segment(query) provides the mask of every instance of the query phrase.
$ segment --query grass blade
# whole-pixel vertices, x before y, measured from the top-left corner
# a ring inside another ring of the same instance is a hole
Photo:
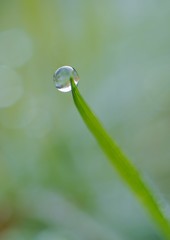
[[[72,90],[72,94],[74,102],[80,114],[86,125],[89,129],[97,141],[103,151],[107,156],[111,163],[116,169],[123,179],[129,186],[134,193],[140,201],[145,207],[148,211],[167,238],[170,239],[170,224],[167,218],[166,218],[159,205],[152,194],[150,190],[142,179],[139,172],[135,167],[122,152],[116,144],[110,137],[105,130],[97,118],[84,100],[79,91],[72,78],[70,79]]]

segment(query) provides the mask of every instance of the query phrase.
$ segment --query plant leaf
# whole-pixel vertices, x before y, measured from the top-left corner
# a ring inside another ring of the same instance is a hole
[[[168,220],[164,215],[159,205],[152,194],[150,190],[146,184],[141,177],[139,172],[123,153],[117,145],[111,138],[107,133],[97,118],[84,100],[79,91],[72,78],[70,78],[71,85],[72,89],[72,94],[74,102],[80,114],[86,125],[89,129],[97,141],[103,151],[107,156],[111,163],[116,169],[123,179],[126,182],[137,197],[148,210],[148,211],[158,225],[162,230],[167,238],[170,239],[170,224]]]

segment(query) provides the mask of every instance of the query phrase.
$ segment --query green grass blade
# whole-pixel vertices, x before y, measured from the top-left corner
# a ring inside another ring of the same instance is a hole
[[[164,215],[158,204],[146,184],[142,179],[138,171],[134,166],[122,152],[116,144],[110,137],[105,130],[97,118],[84,100],[74,82],[71,78],[70,80],[72,89],[72,94],[74,102],[80,114],[86,125],[89,129],[97,141],[101,148],[107,156],[113,166],[117,169],[118,173],[122,176],[123,179],[129,186],[148,211],[168,239],[170,239],[170,223]]]

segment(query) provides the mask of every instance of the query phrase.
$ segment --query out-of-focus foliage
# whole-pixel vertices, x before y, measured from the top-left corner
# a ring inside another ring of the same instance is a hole
[[[169,188],[170,174],[170,125],[169,105],[170,101],[170,73],[169,69],[170,55],[170,32],[169,28],[170,16],[169,12],[170,4],[169,0],[161,1],[136,1],[132,0],[124,1],[116,0],[112,1],[52,0],[48,1],[28,0],[20,0],[10,1],[1,0],[0,5],[0,239],[7,240],[33,239],[38,240],[75,240],[79,239],[88,240],[122,240],[163,239],[159,231],[128,189],[121,181],[109,164],[82,122],[73,105],[71,94],[63,94],[57,91],[52,82],[53,72],[62,65],[70,65],[76,68],[80,76],[79,88],[107,129],[138,168],[144,174],[168,215],[169,211],[170,192]]]

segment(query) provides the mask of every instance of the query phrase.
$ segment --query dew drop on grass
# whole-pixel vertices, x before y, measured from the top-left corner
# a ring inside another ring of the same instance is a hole
[[[73,79],[75,84],[77,85],[79,80],[79,77],[75,69],[69,66],[65,66],[58,68],[55,72],[53,76],[53,80],[56,87],[59,91],[63,92],[67,92],[71,91],[71,87],[70,78],[72,78]]]

